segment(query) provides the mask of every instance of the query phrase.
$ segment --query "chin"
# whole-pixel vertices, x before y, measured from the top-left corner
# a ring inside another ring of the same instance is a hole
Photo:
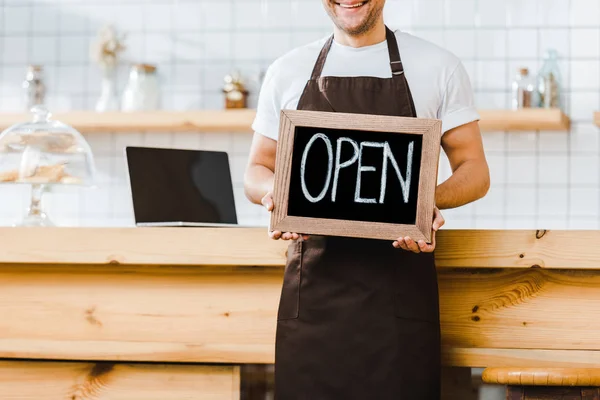
[[[341,21],[338,25],[339,28],[347,34],[354,36],[359,35],[363,33],[368,30],[367,28],[367,24],[364,23],[364,21],[357,22],[353,21]]]
[[[337,27],[348,35],[355,36],[361,35],[367,32],[375,25],[377,20],[381,16],[382,9],[377,7],[378,2],[374,0],[368,0],[364,1],[362,6],[354,12],[349,12],[339,7],[335,1],[329,0],[329,7],[326,8],[328,13]]]

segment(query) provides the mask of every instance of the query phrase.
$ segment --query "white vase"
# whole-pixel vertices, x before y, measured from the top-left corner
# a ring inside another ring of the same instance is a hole
[[[104,71],[102,82],[102,86],[101,95],[96,104],[95,108],[97,112],[118,111],[119,109],[119,101],[117,93],[116,84],[116,70],[113,68]]]

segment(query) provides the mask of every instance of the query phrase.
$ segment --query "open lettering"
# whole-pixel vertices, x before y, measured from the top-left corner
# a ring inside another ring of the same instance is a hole
[[[331,183],[332,185],[331,198],[332,202],[336,201],[338,181],[340,171],[358,162],[354,201],[356,203],[374,204],[378,203],[383,204],[386,196],[388,165],[391,165],[395,172],[401,185],[404,203],[408,203],[410,195],[414,141],[408,144],[406,176],[402,176],[400,169],[388,142],[376,142],[364,141],[359,144],[355,140],[345,137],[341,137],[337,140],[335,157],[330,139],[324,133],[317,133],[311,137],[305,148],[302,156],[300,170],[302,191],[306,199],[314,204],[321,201],[325,198]],[[327,149],[328,159],[325,184],[321,191],[316,197],[309,193],[305,180],[306,166],[310,150],[313,145],[319,139],[323,141]],[[361,197],[361,182],[363,173],[376,171],[376,167],[363,165],[362,155],[365,147],[382,148],[382,156],[380,194],[378,199]],[[353,147],[352,155],[348,160],[341,161],[342,146],[345,144]]]

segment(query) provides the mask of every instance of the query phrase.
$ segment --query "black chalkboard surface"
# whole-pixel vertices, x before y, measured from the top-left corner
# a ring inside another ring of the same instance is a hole
[[[292,216],[403,224],[416,224],[418,190],[422,144],[422,135],[403,135],[353,130],[329,129],[310,127],[296,127],[295,131],[288,208],[288,215]]]
[[[441,135],[441,120],[307,111],[283,110],[281,116],[280,134],[278,142],[274,192],[275,208],[272,214],[270,229],[288,232],[383,239],[396,239],[409,234],[413,239],[430,242]]]

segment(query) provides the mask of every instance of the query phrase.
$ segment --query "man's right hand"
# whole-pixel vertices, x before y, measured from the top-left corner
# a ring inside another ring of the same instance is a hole
[[[305,240],[307,240],[309,236],[307,235],[302,235],[297,233],[276,231],[269,231],[269,237],[275,240],[296,240],[300,238],[300,235]],[[261,203],[267,210],[267,211],[272,212],[274,208],[274,204],[272,192],[269,192],[262,198]]]

